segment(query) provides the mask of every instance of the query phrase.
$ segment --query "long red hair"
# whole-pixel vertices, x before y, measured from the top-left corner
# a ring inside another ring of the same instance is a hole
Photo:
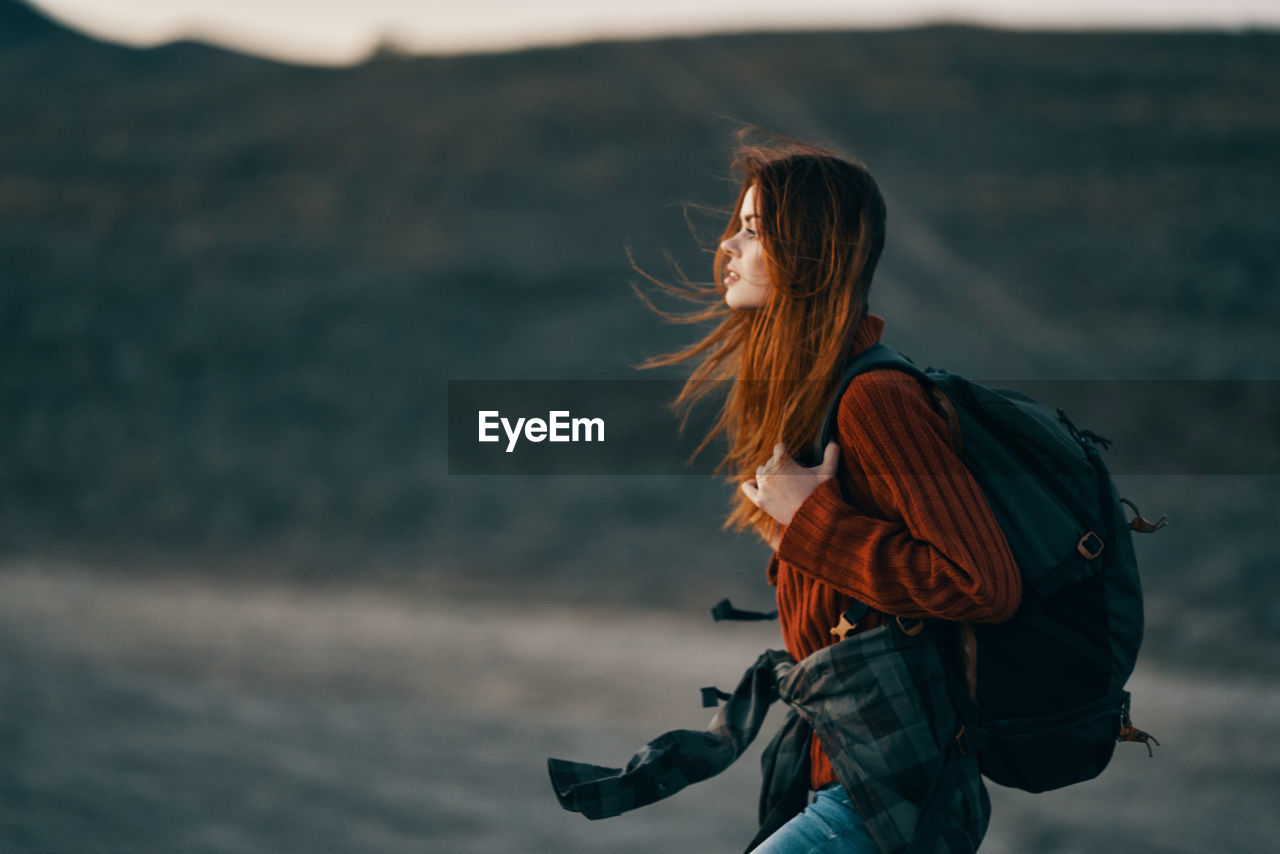
[[[867,310],[867,295],[884,243],[886,210],[880,191],[866,167],[856,160],[792,140],[772,139],[764,144],[748,144],[744,130],[732,167],[742,179],[734,209],[720,241],[730,238],[739,230],[737,215],[748,187],[756,186],[757,229],[772,287],[762,307],[735,311],[723,303],[727,253],[716,247],[713,284],[703,286],[686,280],[678,287],[647,277],[664,290],[705,307],[679,316],[653,308],[674,322],[693,323],[720,318],[719,324],[705,337],[682,350],[644,362],[645,368],[698,360],[673,405],[686,411],[713,391],[720,381],[730,382],[718,419],[699,447],[699,453],[717,436],[726,436],[729,451],[716,471],[729,470],[737,483],[747,480],[771,455],[776,442],[784,442],[793,457],[808,450],[816,439],[832,388],[850,358],[850,344]],[[767,539],[779,525],[736,489],[726,527],[741,530],[752,526]]]

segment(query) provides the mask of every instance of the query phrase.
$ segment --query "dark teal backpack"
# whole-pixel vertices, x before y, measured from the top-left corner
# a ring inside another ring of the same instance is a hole
[[[1037,793],[1096,777],[1107,765],[1118,741],[1155,742],[1151,736],[1133,727],[1129,714],[1130,694],[1123,688],[1134,667],[1143,632],[1142,595],[1130,532],[1151,532],[1165,524],[1145,521],[1131,503],[1119,498],[1099,451],[1111,443],[1091,432],[1077,429],[1062,410],[1053,410],[1018,392],[988,388],[942,370],[920,369],[893,349],[878,343],[854,358],[835,390],[814,452],[819,456],[833,434],[839,401],[848,384],[863,372],[888,368],[916,376],[940,407],[953,409],[958,422],[961,458],[978,483],[1006,537],[1022,576],[1023,598],[1016,616],[1006,623],[968,625],[976,652],[976,697],[957,664],[948,691],[964,725],[957,738],[962,748],[977,752],[982,773],[996,783]],[[855,604],[845,616],[853,624],[866,612],[866,606]],[[1133,509],[1136,519],[1128,522],[1125,505]]]

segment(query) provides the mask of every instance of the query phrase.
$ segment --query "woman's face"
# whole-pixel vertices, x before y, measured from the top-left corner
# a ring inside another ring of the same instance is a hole
[[[755,209],[756,201],[756,187],[752,184],[745,193],[737,216],[739,228],[736,234],[721,243],[721,248],[728,256],[724,281],[726,304],[735,309],[747,309],[759,307],[765,303],[771,286],[758,233],[758,217]]]

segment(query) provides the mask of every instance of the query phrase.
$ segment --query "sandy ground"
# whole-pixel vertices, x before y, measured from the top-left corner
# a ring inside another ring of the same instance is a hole
[[[197,576],[150,578],[110,576],[68,568],[9,566],[0,572],[0,851],[33,852],[544,852],[739,851],[753,831],[759,749],[782,715],[778,708],[754,749],[723,775],[635,813],[596,823],[559,809],[545,776],[545,757],[552,755],[609,765],[621,764],[645,741],[669,728],[702,726],[710,714],[699,707],[699,686],[731,687],[762,648],[778,645],[774,625],[715,625],[701,614],[587,612],[532,604],[441,601],[407,589],[235,584]],[[1101,779],[1036,797],[991,786],[995,812],[984,852],[1280,851],[1280,686],[1143,665],[1131,680],[1135,721],[1163,741],[1153,760],[1140,745],[1123,745]]]

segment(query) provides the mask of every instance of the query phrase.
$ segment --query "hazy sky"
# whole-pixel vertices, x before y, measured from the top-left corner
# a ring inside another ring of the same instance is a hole
[[[749,30],[904,25],[942,21],[959,21],[1028,28],[1159,28],[1280,26],[1280,0],[872,0],[646,0],[642,3],[611,3],[606,0],[472,0],[441,2],[430,0],[30,0],[58,19],[96,37],[145,47],[181,38],[196,38],[251,53],[300,62],[340,64],[360,61],[384,41],[409,52],[442,53],[496,50],[588,40]]]

